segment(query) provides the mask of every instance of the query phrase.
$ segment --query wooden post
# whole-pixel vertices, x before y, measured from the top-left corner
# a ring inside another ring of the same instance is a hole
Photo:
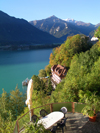
[[[72,103],[72,111],[74,114],[75,110],[75,105],[73,101]]]
[[[30,116],[30,121],[32,121],[32,117],[34,113],[34,110],[32,108],[29,112]]]
[[[50,104],[50,111],[53,112],[53,104]]]
[[[34,109],[31,109],[31,117],[32,117],[34,113]]]
[[[19,133],[19,128],[18,119],[17,121],[17,129],[18,133]]]

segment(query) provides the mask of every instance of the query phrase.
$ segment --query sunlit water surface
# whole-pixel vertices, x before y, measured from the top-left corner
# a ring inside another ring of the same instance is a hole
[[[44,69],[47,64],[48,66],[49,62],[50,53],[52,53],[52,49],[44,49],[40,50],[35,50],[19,51],[0,51],[0,94],[2,93],[2,89],[3,87],[5,91],[9,93],[10,91],[15,89],[17,85],[21,92],[26,92],[27,87],[23,87],[21,82],[27,78],[31,79],[30,78],[34,75],[38,75],[40,69]]]

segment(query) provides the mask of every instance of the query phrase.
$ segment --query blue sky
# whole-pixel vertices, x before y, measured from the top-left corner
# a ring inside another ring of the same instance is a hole
[[[93,24],[95,24],[100,23],[100,19],[99,15],[100,11],[100,0],[0,0],[0,10],[6,13],[11,16],[13,16],[17,18],[22,18],[28,21],[44,19],[49,17],[53,15],[54,15],[59,18],[64,19],[65,19],[69,18],[74,19],[78,21],[83,21],[88,23],[89,22]]]

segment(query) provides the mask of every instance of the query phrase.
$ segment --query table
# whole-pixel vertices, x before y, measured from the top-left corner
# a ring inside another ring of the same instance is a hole
[[[42,123],[45,129],[49,129],[51,127],[56,123],[61,120],[64,116],[65,115],[61,112],[57,111],[53,112],[52,112],[44,117],[38,121],[38,124],[41,124]]]

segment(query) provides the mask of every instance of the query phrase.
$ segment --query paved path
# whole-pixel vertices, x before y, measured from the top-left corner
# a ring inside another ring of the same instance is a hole
[[[64,128],[64,133],[100,133],[100,114],[98,115],[99,117],[98,117],[96,122],[90,122],[88,118],[88,117],[81,115],[83,114],[77,113],[72,114],[74,113],[68,113],[67,112],[66,117],[68,117],[67,121],[66,122],[66,128]],[[58,127],[57,132],[57,133],[61,133],[61,131]]]

